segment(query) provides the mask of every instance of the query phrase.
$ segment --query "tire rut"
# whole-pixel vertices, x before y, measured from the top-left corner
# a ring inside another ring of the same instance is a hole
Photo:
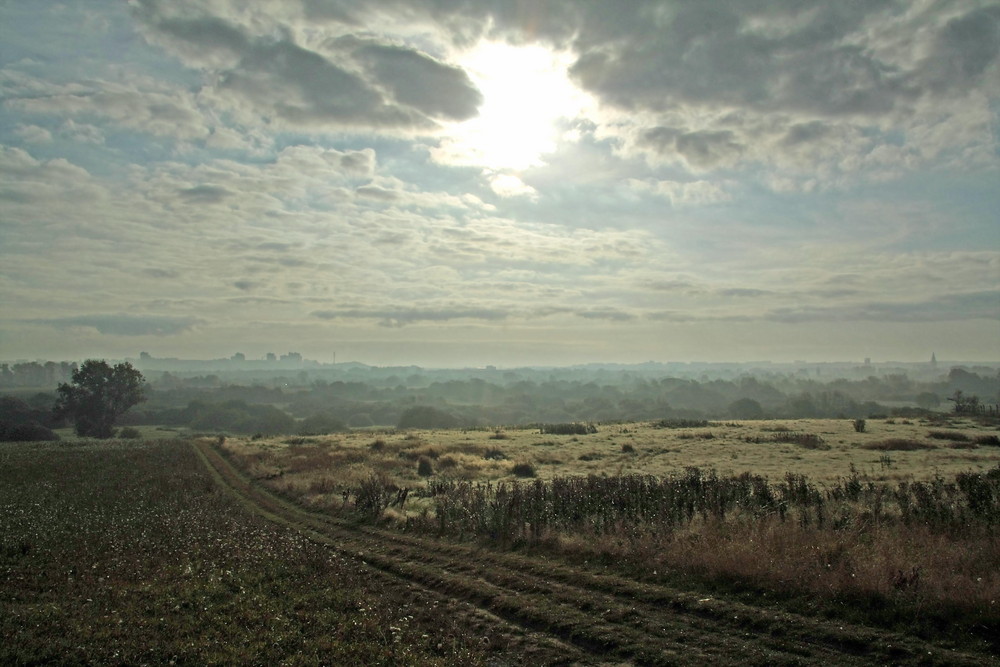
[[[373,567],[405,581],[469,603],[531,633],[541,633],[596,658],[624,660],[643,665],[706,664],[812,664],[823,662],[869,664],[873,662],[908,663],[984,664],[982,656],[946,651],[913,637],[830,622],[730,600],[700,597],[692,592],[569,567],[561,563],[378,529],[308,510],[278,496],[247,479],[211,444],[198,440],[193,447],[218,481],[254,512],[295,529]]]

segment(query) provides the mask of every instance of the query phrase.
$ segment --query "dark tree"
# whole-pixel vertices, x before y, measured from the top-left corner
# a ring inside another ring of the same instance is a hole
[[[77,435],[104,438],[113,437],[115,421],[133,406],[145,400],[143,375],[129,363],[125,362],[111,366],[104,360],[87,360],[72,375],[71,383],[58,385],[59,396],[55,408],[56,413],[74,420]]]

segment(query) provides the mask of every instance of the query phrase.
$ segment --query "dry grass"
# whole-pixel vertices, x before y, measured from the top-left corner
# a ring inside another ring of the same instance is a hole
[[[865,432],[855,432],[852,419],[756,421],[664,426],[657,423],[599,425],[597,433],[582,435],[541,434],[538,429],[503,428],[504,439],[496,439],[497,429],[419,431],[373,435],[369,431],[313,437],[305,444],[287,444],[283,438],[257,440],[229,438],[225,445],[256,479],[306,478],[311,484],[316,476],[336,478],[339,488],[348,488],[374,472],[387,474],[397,486],[420,486],[424,480],[417,474],[416,463],[422,455],[434,461],[435,476],[492,482],[515,479],[510,462],[532,463],[539,479],[586,474],[650,474],[664,477],[692,466],[717,471],[721,476],[752,472],[778,481],[788,472],[807,476],[816,483],[834,483],[853,467],[881,481],[922,480],[969,470],[987,470],[1000,463],[1000,448],[988,446],[960,451],[933,444],[927,422],[892,423],[888,420],[868,420]],[[956,433],[977,444],[993,444],[998,431],[966,421],[954,421],[948,425],[949,441],[963,441],[950,436]],[[884,463],[884,451],[892,451],[891,465]],[[913,443],[897,448],[894,443]]]
[[[664,479],[683,475],[695,467],[726,480],[748,472],[766,479],[761,484],[813,489],[804,509],[736,509],[724,517],[707,512],[670,526],[614,519],[590,526],[548,528],[518,537],[547,548],[631,568],[636,572],[687,572],[714,582],[728,582],[774,595],[816,596],[824,605],[868,608],[867,614],[925,614],[932,608],[943,619],[976,618],[993,623],[1000,614],[1000,537],[977,528],[953,529],[963,521],[951,515],[948,486],[962,473],[984,473],[1000,466],[1000,447],[975,445],[994,442],[997,430],[969,421],[950,420],[947,441],[930,436],[926,421],[868,420],[864,432],[855,431],[852,419],[598,425],[597,433],[564,435],[507,427],[497,439],[498,429],[385,433],[373,447],[371,433],[339,434],[317,442],[289,445],[278,439],[255,442],[230,438],[224,445],[231,455],[277,490],[301,498],[306,505],[335,509],[375,474],[386,485],[453,492],[461,481],[491,484],[496,493],[515,484],[564,484],[566,478],[649,475]],[[437,515],[443,497],[417,493],[388,519],[420,525]],[[421,458],[432,463],[432,474],[422,478],[416,465]],[[857,502],[864,493],[875,499],[870,507]],[[953,449],[947,442],[971,445],[973,449]],[[911,499],[905,507],[896,500],[901,493]]]

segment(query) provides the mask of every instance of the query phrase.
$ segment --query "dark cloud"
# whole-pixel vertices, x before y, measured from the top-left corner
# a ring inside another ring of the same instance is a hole
[[[389,90],[397,102],[414,108],[429,116],[446,118],[452,120],[464,120],[475,116],[483,98],[464,71],[459,68],[445,65],[412,49],[392,45],[376,44],[365,44],[354,50],[353,54],[379,82]]]
[[[107,315],[93,315],[45,319],[28,320],[29,323],[49,326],[59,329],[69,329],[79,327],[96,329],[100,334],[119,336],[166,336],[180,334],[205,322],[195,317],[139,316],[121,314],[109,314]]]
[[[257,287],[259,283],[252,281],[243,279],[234,282],[233,286],[242,291],[249,291]]]
[[[578,317],[590,320],[605,320],[619,322],[635,320],[635,316],[617,309],[611,308],[607,309],[598,309],[582,311],[575,313]]]
[[[388,202],[396,201],[400,198],[399,193],[374,185],[368,185],[356,188],[356,193],[360,196],[381,201]]]
[[[643,132],[639,141],[640,146],[650,148],[655,152],[663,156],[680,155],[691,165],[702,169],[731,164],[739,158],[744,148],[737,140],[735,135],[731,130],[686,132],[675,128],[665,127],[654,127]]]
[[[148,276],[159,279],[171,279],[179,277],[179,272],[173,269],[151,268],[143,268],[142,273]]]
[[[990,67],[996,64],[1000,55],[1000,6],[977,8],[962,16],[951,19],[938,32],[933,51],[922,65],[930,86],[941,89],[960,88],[976,84]]]
[[[217,15],[177,16],[179,10],[153,0],[144,0],[136,4],[135,15],[147,29],[147,37],[171,50],[188,64],[208,72],[206,86],[247,104],[266,119],[275,117],[297,126],[380,128],[384,129],[433,127],[435,118],[461,120],[474,116],[482,98],[464,70],[443,63],[413,48],[350,35],[329,41],[327,54],[299,44],[288,29],[252,34],[249,28]],[[329,11],[329,19],[342,20],[357,12]],[[315,13],[320,9],[312,4],[307,11]]]
[[[993,290],[951,295],[910,303],[889,303],[877,302],[831,307],[813,307],[783,308],[770,311],[763,319],[787,323],[822,321],[928,322],[933,321],[956,321],[974,319],[1000,319],[1000,290]]]
[[[190,188],[179,190],[180,197],[190,203],[218,203],[233,195],[231,191],[223,187],[210,185],[201,185]]]
[[[459,319],[470,319],[490,321],[499,321],[507,318],[509,314],[503,310],[484,308],[463,308],[457,307],[436,309],[432,308],[368,309],[324,310],[311,313],[313,317],[326,320],[341,319],[377,319],[381,326],[394,327],[399,327],[419,322],[442,322]]]
[[[726,288],[718,291],[719,296],[729,297],[748,298],[771,295],[773,292],[765,290],[750,288]]]

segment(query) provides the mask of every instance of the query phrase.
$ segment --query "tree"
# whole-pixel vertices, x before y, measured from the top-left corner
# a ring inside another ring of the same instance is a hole
[[[74,421],[76,433],[81,436],[90,436],[100,438],[111,438],[114,433],[113,427],[117,419],[135,405],[145,400],[143,375],[128,362],[119,363],[112,367],[105,360],[87,360],[72,375],[71,383],[60,384],[58,388],[58,399],[54,408],[57,415],[68,417]]]

